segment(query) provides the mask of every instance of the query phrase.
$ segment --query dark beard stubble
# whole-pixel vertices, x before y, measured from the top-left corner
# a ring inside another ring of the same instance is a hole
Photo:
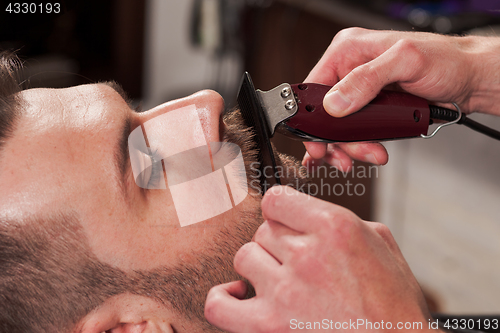
[[[253,297],[255,293],[254,289],[243,277],[236,273],[233,267],[233,259],[235,254],[242,245],[250,241],[257,229],[263,222],[260,206],[261,195],[250,184],[251,180],[256,178],[256,171],[251,166],[256,160],[257,152],[251,131],[244,125],[239,110],[233,110],[224,114],[223,119],[225,126],[222,141],[238,145],[241,149],[246,169],[248,186],[255,202],[250,208],[238,212],[238,223],[230,227],[222,227],[211,242],[212,246],[201,253],[193,253],[194,260],[187,262],[182,262],[173,267],[163,267],[146,271],[137,271],[131,274],[127,274],[130,282],[128,291],[135,294],[152,298],[166,306],[170,306],[189,320],[200,322],[201,330],[213,332],[222,332],[207,322],[204,316],[204,307],[207,294],[213,286],[237,280],[245,280],[249,288],[247,298]],[[306,171],[295,158],[279,153],[275,153],[276,160],[286,173],[281,175],[284,184],[300,184],[308,183]]]

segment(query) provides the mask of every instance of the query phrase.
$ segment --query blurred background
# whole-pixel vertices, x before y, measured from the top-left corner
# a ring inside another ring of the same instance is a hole
[[[445,34],[495,35],[500,29],[500,1],[476,0],[417,1],[409,0],[87,0],[83,1],[60,1],[61,13],[14,13],[7,10],[8,2],[3,0],[0,17],[0,50],[16,50],[25,63],[24,87],[62,87],[113,79],[121,84],[133,100],[146,108],[208,88],[219,91],[229,107],[233,106],[243,70],[249,71],[257,88],[267,90],[283,82],[300,83],[319,59],[337,32],[348,27],[435,32]],[[390,227],[411,267],[427,295],[431,310],[452,313],[500,313],[500,142],[458,126],[445,128],[432,140],[417,139],[386,143],[391,161],[368,177],[353,176],[325,179],[316,176],[315,182],[363,184],[364,195],[325,193],[322,198],[349,208],[365,219],[383,222]],[[305,151],[302,144],[277,136],[272,140],[280,150],[301,159]],[[473,118],[500,130],[500,120],[475,114]],[[49,1],[31,1],[43,5]]]

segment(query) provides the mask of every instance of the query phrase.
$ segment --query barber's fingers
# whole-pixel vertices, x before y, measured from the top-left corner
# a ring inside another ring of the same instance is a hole
[[[401,40],[397,42],[378,57],[355,68],[334,86],[325,96],[323,103],[325,110],[333,116],[338,117],[342,117],[350,114],[360,109],[374,99],[383,87],[391,83],[398,82],[410,82],[417,77],[422,69],[418,62],[421,61],[422,55],[410,40]]]
[[[302,165],[306,167],[309,173],[310,172],[311,172],[316,168],[323,165],[323,159],[321,158],[318,159],[311,157],[311,155],[306,151],[302,160]]]
[[[386,245],[393,255],[399,258],[404,258],[401,251],[390,230],[387,226],[381,223],[375,222],[363,221],[365,225],[366,225],[377,233],[384,241]]]
[[[339,79],[343,77],[353,69],[361,64],[373,59],[378,56],[394,44],[403,35],[393,32],[368,30],[361,28],[349,28],[343,30],[336,34],[330,45],[321,58],[308,75],[304,82],[313,82],[328,85],[333,85],[337,83]]]
[[[234,281],[225,284],[214,286],[208,293],[205,305],[204,314],[206,319],[212,324],[224,330],[224,331],[233,332],[238,328],[238,332],[242,332],[242,323],[243,319],[251,314],[248,307],[252,308],[253,299],[241,300],[246,296],[247,287],[244,281]]]
[[[267,220],[257,230],[254,236],[254,241],[260,245],[269,253],[281,263],[285,263],[288,262],[293,254],[299,252],[302,248],[306,237],[303,234],[289,228],[281,223],[271,220]]]
[[[377,165],[383,165],[387,163],[388,159],[388,154],[384,146],[379,143],[367,142],[361,142],[359,143],[348,143],[328,144],[323,155],[319,155],[319,150],[315,146],[311,146],[311,144],[320,144],[318,143],[305,143],[307,150],[308,150],[303,159],[302,164],[310,170],[315,167],[321,165],[323,161],[338,168],[343,171],[349,171],[354,160],[365,162]],[[310,147],[315,149],[315,155],[311,154]]]
[[[324,157],[326,153],[327,149],[327,145],[326,143],[314,142],[304,142],[304,145],[312,160],[313,159],[320,159]]]
[[[258,293],[263,290],[262,285],[267,283],[272,278],[276,276],[277,270],[281,267],[281,263],[268,252],[255,242],[250,242],[243,245],[236,253],[234,259],[234,267],[237,273],[248,279]]]
[[[295,190],[287,186],[274,186],[267,191],[262,200],[261,204],[264,219],[268,219],[277,221],[290,228],[299,232],[306,233],[324,232],[330,222],[334,222],[329,219],[337,215],[341,216],[346,209],[334,204],[318,199]]]
[[[327,152],[323,160],[328,164],[333,166],[337,168],[341,171],[347,172],[351,170],[353,162],[350,156],[342,149],[338,145],[334,145],[330,144],[327,148]]]
[[[371,142],[362,142],[358,143],[340,143],[336,146],[341,149],[350,157],[354,159],[359,161],[366,162],[376,165],[385,165],[388,161],[388,155],[387,151],[383,145],[379,143]]]

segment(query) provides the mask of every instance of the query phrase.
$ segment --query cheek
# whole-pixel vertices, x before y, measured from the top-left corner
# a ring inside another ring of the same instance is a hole
[[[86,211],[94,211],[84,220],[84,225],[92,251],[101,261],[125,270],[142,270],[162,266],[169,266],[177,264],[179,260],[183,260],[185,256],[202,248],[200,244],[206,244],[203,239],[210,236],[210,231],[205,230],[201,225],[185,228],[181,228],[168,190],[152,190],[147,201],[127,203],[110,200],[105,200]]]

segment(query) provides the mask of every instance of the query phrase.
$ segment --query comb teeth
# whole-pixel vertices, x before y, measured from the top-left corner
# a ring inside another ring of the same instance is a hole
[[[280,180],[276,172],[276,164],[269,137],[268,128],[265,122],[267,121],[249,74],[246,71],[242,79],[237,99],[244,122],[252,131],[254,135],[254,139],[257,145],[260,181],[261,189],[263,194],[272,186],[276,184],[280,184]]]

